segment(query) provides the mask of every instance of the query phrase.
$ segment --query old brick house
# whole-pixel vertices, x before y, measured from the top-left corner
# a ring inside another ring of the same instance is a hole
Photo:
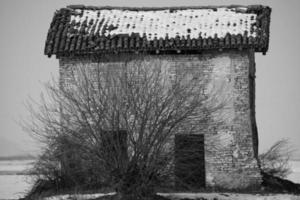
[[[169,67],[190,72],[200,72],[210,79],[206,85],[225,85],[226,90],[223,95],[230,95],[231,99],[217,117],[222,119],[223,123],[216,125],[213,118],[202,131],[189,136],[179,136],[175,138],[175,143],[185,140],[189,141],[191,145],[203,150],[203,155],[198,158],[199,170],[197,174],[201,182],[200,186],[223,186],[227,184],[231,188],[243,188],[257,185],[262,181],[257,160],[258,152],[258,139],[255,116],[255,62],[254,58],[255,52],[266,53],[268,49],[270,16],[271,8],[258,5],[250,6],[188,7],[152,8],[132,8],[98,7],[75,5],[56,11],[49,30],[45,47],[45,54],[49,56],[54,55],[59,59],[60,69],[60,78],[62,82],[67,82],[69,70],[75,70],[80,61],[92,66],[96,57],[103,60],[103,64],[109,67],[122,66],[126,57],[131,56],[132,59],[139,59],[144,56],[151,60],[159,59],[167,62]],[[224,144],[224,148],[208,153],[210,138],[217,138]],[[189,147],[178,149],[178,156],[181,151],[186,151]],[[180,161],[176,164],[180,166]]]

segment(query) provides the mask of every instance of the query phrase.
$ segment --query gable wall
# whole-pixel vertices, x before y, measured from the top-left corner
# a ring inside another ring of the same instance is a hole
[[[181,71],[193,74],[197,74],[207,82],[203,90],[205,94],[216,98],[212,99],[209,103],[216,102],[222,106],[216,113],[208,115],[205,123],[200,126],[194,133],[197,134],[205,134],[205,158],[206,180],[208,186],[223,187],[230,189],[237,188],[244,188],[256,186],[260,183],[261,179],[254,153],[254,145],[257,138],[253,132],[255,121],[254,111],[250,109],[250,98],[254,98],[250,91],[249,71],[254,68],[254,53],[247,51],[228,51],[224,52],[211,52],[195,55],[145,55],[145,60],[153,62],[162,62],[168,69],[169,73],[173,75]],[[83,63],[88,65],[92,68],[97,67],[95,60],[88,57],[84,58],[74,58],[64,57],[60,59],[60,75],[61,83],[68,83],[68,74],[77,67]],[[125,55],[98,56],[102,67],[112,68],[122,67],[125,60],[136,59],[141,59],[142,55]]]

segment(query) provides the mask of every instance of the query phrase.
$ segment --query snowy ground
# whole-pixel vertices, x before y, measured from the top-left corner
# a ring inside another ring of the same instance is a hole
[[[158,194],[162,196],[169,197],[173,200],[177,200],[186,198],[190,199],[194,199],[198,198],[203,197],[209,200],[215,200],[213,199],[222,200],[300,200],[300,196],[284,194],[261,195],[257,194],[248,194],[228,193],[167,193],[162,194]]]
[[[0,200],[3,199],[7,200],[8,199],[16,199],[24,197],[25,194],[28,189],[29,191],[29,189],[31,185],[27,182],[28,178],[28,176],[22,175],[0,175]]]
[[[67,195],[69,194],[63,195],[54,196],[43,198],[43,200],[85,200],[98,198],[103,196],[114,195],[117,193],[113,192],[111,193],[107,193],[103,194],[105,193],[89,194],[79,194]]]
[[[7,200],[8,199],[16,199],[24,197],[26,191],[30,189],[31,185],[30,180],[30,176],[28,175],[18,175],[16,174],[28,169],[32,166],[33,160],[14,160],[12,161],[0,161],[0,200],[3,199]]]
[[[159,195],[166,197],[168,197],[173,200],[178,200],[186,198],[190,199],[205,198],[208,200],[216,200],[214,199],[221,200],[300,200],[300,196],[285,194],[276,194],[269,195],[249,194],[227,193],[159,193]],[[108,195],[113,195],[116,193],[99,194],[101,193],[97,194],[84,194],[64,195],[54,196],[45,198],[42,200],[84,200],[93,199]]]

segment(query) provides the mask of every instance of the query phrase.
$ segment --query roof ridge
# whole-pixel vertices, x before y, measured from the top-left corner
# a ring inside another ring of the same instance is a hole
[[[83,9],[92,10],[111,9],[127,10],[134,11],[147,11],[164,10],[168,9],[175,10],[195,9],[209,9],[226,8],[230,9],[235,8],[239,8],[241,7],[253,10],[270,9],[270,7],[259,4],[249,5],[240,5],[236,4],[226,5],[220,5],[216,6],[212,5],[204,6],[176,6],[156,7],[137,7],[117,6],[88,6],[81,4],[76,4],[72,5],[68,5],[67,8],[72,9]]]

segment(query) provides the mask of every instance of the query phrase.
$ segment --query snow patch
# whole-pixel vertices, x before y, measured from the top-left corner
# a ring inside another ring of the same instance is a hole
[[[104,193],[88,194],[73,194],[59,195],[48,197],[43,198],[43,200],[67,200],[76,199],[85,200],[99,198],[99,197],[115,195],[116,193],[114,192],[110,192],[112,193]]]
[[[80,30],[84,21],[87,20],[87,24],[93,24],[90,26],[85,27],[85,31],[94,35],[101,23],[102,23],[98,34],[101,34],[105,23],[107,27],[111,26],[115,29],[105,31],[105,36],[117,34],[126,34],[139,33],[141,37],[145,33],[148,40],[152,40],[167,37],[172,38],[186,36],[184,37],[190,36],[191,39],[199,37],[200,34],[202,38],[214,37],[216,35],[220,38],[224,38],[227,33],[236,35],[239,34],[243,35],[246,31],[249,36],[256,37],[256,32],[250,29],[251,27],[255,29],[256,15],[257,14],[236,12],[243,8],[230,9],[226,8],[217,8],[216,10],[210,9],[197,9],[171,10],[136,11],[112,9],[94,10],[76,10],[78,13],[83,12],[82,16],[78,15],[72,15],[70,23],[74,20],[81,25],[74,27],[75,29]],[[95,25],[96,29],[91,29]]]

